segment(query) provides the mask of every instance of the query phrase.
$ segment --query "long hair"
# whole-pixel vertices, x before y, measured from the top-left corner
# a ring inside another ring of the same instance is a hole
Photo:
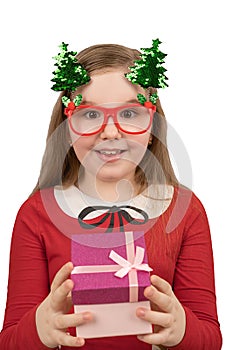
[[[38,190],[57,185],[61,185],[68,187],[77,183],[80,164],[73,149],[69,144],[69,136],[68,127],[66,122],[67,118],[64,114],[64,107],[61,100],[62,96],[72,97],[67,91],[63,91],[58,98],[53,110],[48,132],[46,146],[44,154],[40,173],[38,181],[32,193],[33,194]],[[154,116],[152,130],[152,144],[148,146],[145,154],[140,164],[136,167],[135,176],[135,181],[143,188],[147,185],[154,183],[176,185],[178,184],[170,159],[167,147],[167,125],[164,113],[159,100],[157,100],[157,111]],[[97,71],[109,69],[119,69],[123,68],[127,71],[129,67],[133,65],[135,60],[140,58],[140,52],[121,45],[111,44],[101,44],[92,46],[81,51],[77,56],[78,60],[87,71],[89,75]],[[148,88],[147,93],[152,94],[153,88]]]

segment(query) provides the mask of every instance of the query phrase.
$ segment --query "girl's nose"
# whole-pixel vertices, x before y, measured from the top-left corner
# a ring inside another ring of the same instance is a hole
[[[108,124],[105,124],[103,131],[101,133],[100,137],[103,139],[117,139],[121,138],[121,135],[117,127],[114,122],[112,117],[109,117],[107,123]]]

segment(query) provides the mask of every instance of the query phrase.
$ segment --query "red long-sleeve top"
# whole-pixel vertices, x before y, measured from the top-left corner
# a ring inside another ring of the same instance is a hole
[[[119,217],[116,210],[110,215],[101,214],[97,218],[85,219],[85,209],[80,217],[77,212],[77,217],[71,215],[61,208],[54,193],[54,188],[49,188],[36,193],[23,204],[18,213],[13,231],[11,248],[7,303],[3,329],[0,335],[0,350],[42,350],[48,348],[42,344],[38,336],[35,323],[35,314],[37,306],[46,298],[50,290],[50,286],[56,273],[62,265],[71,260],[71,235],[81,233],[93,232],[93,228],[97,231],[119,231]],[[183,306],[186,314],[186,329],[184,337],[180,344],[171,349],[177,350],[221,350],[222,339],[217,316],[214,277],[213,256],[208,221],[205,211],[200,201],[190,190],[175,188],[171,203],[162,214],[154,218],[149,216],[149,220],[142,220],[140,225],[129,219],[128,215],[120,215],[123,220],[123,227],[129,230],[144,230],[149,265],[153,268],[153,272],[168,281],[171,285],[175,294]],[[149,350],[152,346],[139,341],[136,336],[121,336],[92,339],[87,339],[83,349],[88,350],[120,349]],[[75,335],[75,329],[69,329],[71,334]],[[62,347],[63,350],[76,349],[68,347]],[[132,219],[133,208],[130,213]],[[90,223],[90,228],[85,224]],[[148,208],[144,207],[145,213]]]

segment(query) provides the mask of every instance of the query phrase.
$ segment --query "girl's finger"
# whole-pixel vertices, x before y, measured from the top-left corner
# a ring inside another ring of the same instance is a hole
[[[169,296],[172,296],[173,292],[171,286],[167,281],[163,279],[158,276],[154,275],[152,275],[151,278],[151,282],[153,286],[154,286],[160,291],[164,293]]]
[[[67,301],[71,299],[68,297],[73,288],[74,283],[73,282],[72,280],[67,280],[61,284],[58,288],[51,293],[51,305],[54,310],[63,310],[65,306],[67,309]]]
[[[136,312],[137,316],[149,322],[154,325],[164,327],[162,328],[167,328],[171,326],[172,325],[174,320],[172,315],[163,312],[153,311],[146,309],[142,308],[138,308]]]
[[[70,262],[67,263],[61,267],[61,268],[57,273],[54,278],[51,286],[51,290],[52,292],[56,290],[69,276],[73,268],[73,264]]]
[[[81,325],[85,323],[90,322],[93,320],[93,317],[91,313],[89,312],[83,312],[85,313],[73,314],[61,315],[57,316],[57,317],[55,321],[55,327],[58,329],[63,330],[68,328],[69,327],[75,327]]]
[[[58,344],[61,345],[69,347],[80,347],[84,345],[85,344],[85,340],[83,338],[79,337],[74,337],[64,332],[59,330],[60,331],[56,331],[54,335],[56,339]]]
[[[168,331],[165,327],[164,329],[162,329],[158,332],[157,333],[153,333],[145,335],[140,335],[139,334],[138,339],[149,344],[158,345],[162,344],[168,346],[170,345],[165,343],[167,343],[168,335],[169,337]]]
[[[147,298],[153,303],[161,310],[168,313],[172,311],[173,303],[173,298],[157,290],[155,287],[152,286],[145,288],[144,293],[145,297]]]

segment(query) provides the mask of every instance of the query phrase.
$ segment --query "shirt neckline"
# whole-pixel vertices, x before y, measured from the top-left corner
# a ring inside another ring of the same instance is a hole
[[[129,205],[140,208],[146,211],[151,219],[153,218],[157,218],[166,212],[171,206],[174,200],[174,187],[170,186],[156,187],[157,192],[153,191],[153,188],[147,189],[141,193],[127,201],[118,202],[114,202],[104,201],[100,199],[92,197],[84,193],[79,189],[73,185],[64,190],[61,186],[55,186],[53,192],[55,201],[59,209],[66,215],[73,218],[77,218],[80,211],[86,207],[91,206],[97,206],[99,205],[111,207],[114,206],[125,206]],[[155,194],[156,193],[158,197],[154,198]]]

